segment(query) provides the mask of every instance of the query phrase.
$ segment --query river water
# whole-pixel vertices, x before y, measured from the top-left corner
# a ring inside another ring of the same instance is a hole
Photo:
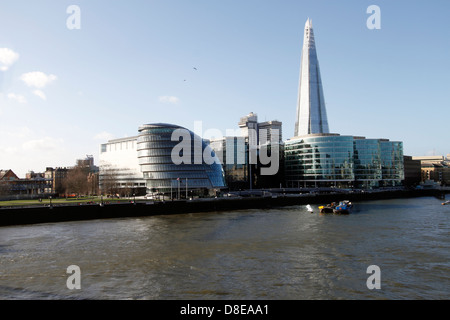
[[[75,222],[6,227],[0,228],[0,299],[154,299],[158,300],[177,299],[207,300],[212,299],[293,300],[308,299],[450,299],[450,206],[443,206],[437,198],[414,198],[356,203],[354,212],[347,216],[311,214],[302,205],[268,210],[246,210]],[[66,271],[71,264],[80,267],[81,289],[69,289],[66,283],[71,274]],[[372,274],[366,271],[371,264],[380,267],[380,289],[369,289],[366,282]]]

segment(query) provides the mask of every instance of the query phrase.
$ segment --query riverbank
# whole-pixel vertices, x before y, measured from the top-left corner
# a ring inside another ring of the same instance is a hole
[[[377,192],[310,194],[284,194],[256,197],[226,197],[207,199],[200,199],[184,201],[134,201],[115,203],[90,203],[63,205],[48,205],[14,208],[0,208],[0,226],[19,225],[73,221],[151,216],[156,215],[162,215],[217,211],[223,211],[247,209],[266,209],[278,207],[310,204],[315,205],[320,205],[343,200],[349,200],[355,203],[363,201],[402,198],[437,196],[441,195],[435,190],[400,190]]]

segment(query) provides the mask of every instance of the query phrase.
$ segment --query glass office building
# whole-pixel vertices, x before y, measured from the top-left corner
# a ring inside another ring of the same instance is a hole
[[[403,150],[401,142],[394,142],[383,139],[366,139],[362,137],[344,136],[337,134],[314,134],[294,138],[285,142],[285,174],[287,187],[313,187],[370,188],[384,186],[400,186],[403,179]]]
[[[382,180],[381,155],[380,140],[374,139],[366,139],[359,137],[354,137],[354,177],[356,185],[365,189],[377,186],[380,180]]]
[[[402,142],[390,141],[386,139],[367,139],[363,137],[345,136],[330,133],[329,128],[316,48],[315,39],[311,21],[308,19],[305,26],[304,41],[301,64],[300,79],[295,127],[295,137],[285,142],[284,160],[285,168],[285,183],[287,187],[319,187],[362,188],[367,189],[380,187],[401,185],[404,178],[403,147]]]
[[[382,171],[383,185],[388,186],[392,186],[401,185],[401,182],[404,178],[404,166],[403,147],[403,143],[401,142],[385,140],[380,140],[381,156],[381,163]]]
[[[329,127],[320,70],[317,54],[315,38],[311,20],[309,18],[305,25],[304,38],[301,61],[300,79],[299,84],[297,110],[295,128],[295,136],[322,133],[329,133]]]
[[[307,136],[294,138],[285,142],[285,172],[287,187],[323,187],[332,184],[340,186],[348,186],[354,181],[353,164],[353,138],[348,136],[342,136],[331,134],[313,134]]]
[[[249,188],[249,180],[248,145],[246,137],[240,137],[230,136],[228,137],[223,137],[219,139],[210,140],[210,145],[221,161],[225,176],[226,186],[232,190],[246,189]]]
[[[138,160],[147,188],[147,192],[161,192],[166,194],[178,189],[185,190],[189,190],[196,193],[205,193],[214,189],[218,190],[225,187],[224,175],[221,164],[211,147],[201,138],[189,130],[176,125],[168,124],[148,124],[140,127],[137,142],[137,154]],[[173,138],[173,135],[180,138]],[[176,162],[181,159],[180,163]]]

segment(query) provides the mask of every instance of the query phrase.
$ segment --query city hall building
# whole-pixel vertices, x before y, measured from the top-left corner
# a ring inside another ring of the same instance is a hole
[[[162,193],[167,195],[171,193],[177,197],[211,194],[225,187],[225,182],[222,167],[214,152],[204,140],[187,129],[176,125],[158,123],[142,125],[138,130],[139,134],[133,137],[111,140],[100,146],[100,189],[103,194],[132,194],[141,195],[149,193]],[[180,131],[185,139],[172,139],[175,130]],[[184,163],[175,163],[173,159],[183,154]],[[171,153],[183,142],[183,148],[176,154]],[[211,156],[205,162],[205,154]]]

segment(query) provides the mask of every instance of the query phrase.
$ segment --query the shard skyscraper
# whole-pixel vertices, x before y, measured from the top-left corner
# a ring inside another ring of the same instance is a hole
[[[295,128],[295,136],[299,136],[311,134],[324,133],[329,133],[329,130],[323,91],[318,60],[317,55],[313,30],[312,25],[312,21],[308,19],[305,26],[304,37],[304,41],[302,53],[298,97],[297,112]]]

